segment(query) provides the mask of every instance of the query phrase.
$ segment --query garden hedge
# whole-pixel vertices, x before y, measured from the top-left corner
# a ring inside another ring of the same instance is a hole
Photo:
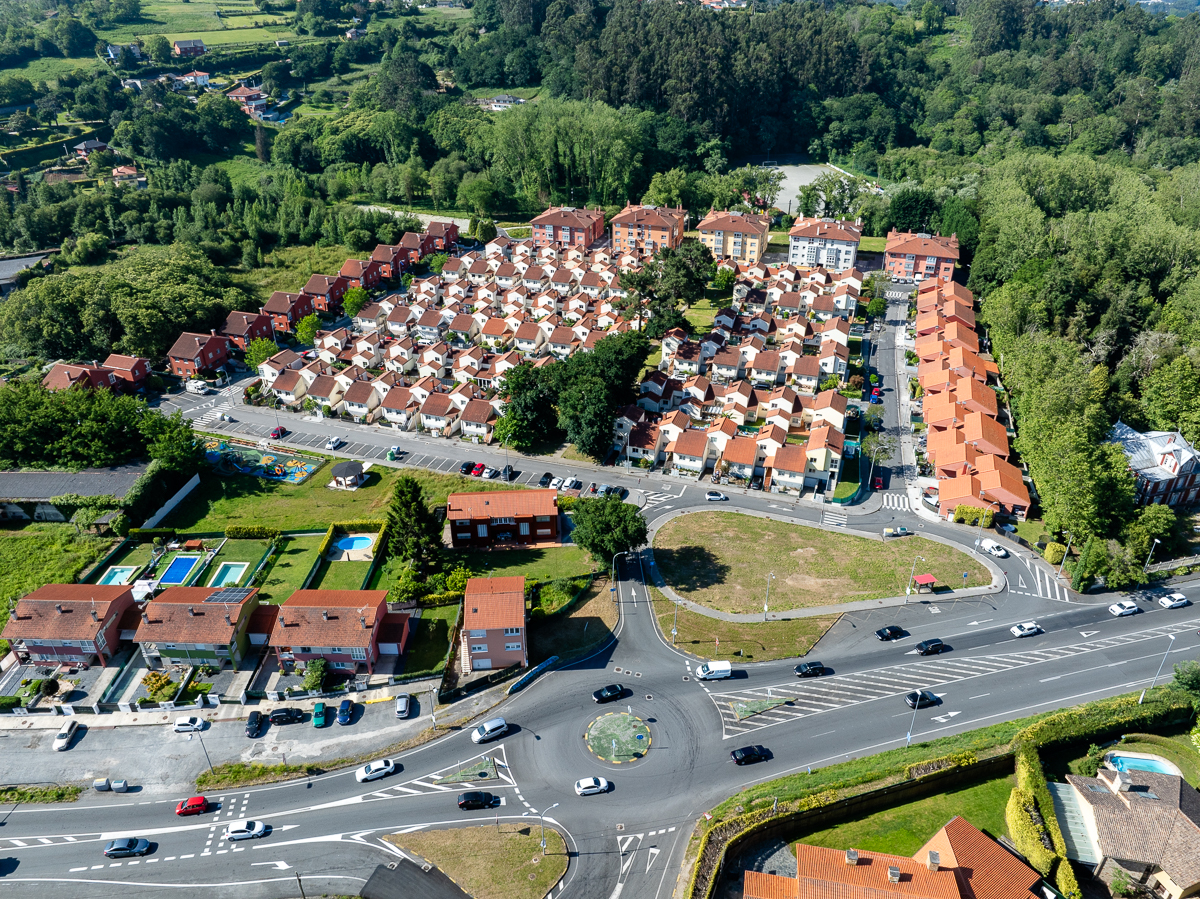
[[[275,540],[281,536],[281,531],[277,528],[248,525],[230,525],[225,529],[224,536],[229,539],[250,539]]]
[[[152,542],[156,538],[161,538],[164,540],[175,538],[177,531],[173,528],[131,528],[128,533],[127,537],[140,543]]]
[[[1035,797],[1029,792],[1018,786],[1011,791],[1006,807],[1005,818],[1009,834],[1017,848],[1025,857],[1033,868],[1046,877],[1051,873],[1056,857],[1054,851],[1046,847],[1042,839],[1046,829],[1034,822],[1030,815],[1030,809],[1036,809]]]

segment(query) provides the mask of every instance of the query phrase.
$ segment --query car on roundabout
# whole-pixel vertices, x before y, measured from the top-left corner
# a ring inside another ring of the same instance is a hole
[[[495,802],[495,797],[492,793],[483,791],[469,791],[459,795],[457,803],[460,810],[474,810],[491,808]]]
[[[755,745],[732,750],[730,754],[731,759],[735,764],[739,766],[756,763],[767,759],[768,755],[766,751],[763,747]]]
[[[939,654],[947,650],[946,644],[940,638],[933,638],[919,642],[915,648],[917,653],[922,656],[935,654]]]
[[[624,687],[620,684],[609,684],[593,692],[592,697],[595,702],[602,704],[618,699],[624,694]]]
[[[718,491],[707,491],[705,497],[708,502],[720,502],[728,500],[728,496]]]
[[[826,673],[826,668],[820,661],[813,661],[811,662],[803,662],[794,667],[794,672],[798,678],[821,676]]]
[[[607,792],[609,788],[609,783],[605,778],[592,776],[581,779],[575,783],[574,788],[577,795],[582,797]]]
[[[397,770],[395,761],[385,758],[364,765],[355,771],[355,778],[358,783],[364,783],[388,776]]]

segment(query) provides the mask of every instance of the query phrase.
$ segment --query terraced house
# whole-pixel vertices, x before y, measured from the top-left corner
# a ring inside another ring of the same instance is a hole
[[[251,615],[258,605],[257,588],[222,587],[178,587],[170,587],[147,604],[141,612],[134,637],[148,666],[155,669],[173,665],[210,664],[219,667],[239,664],[249,647],[248,627]]]
[[[11,643],[14,653],[23,661],[63,663],[75,665],[95,663],[106,665],[120,644],[120,620],[134,602],[131,587],[81,584],[48,584],[17,601],[0,635]]]

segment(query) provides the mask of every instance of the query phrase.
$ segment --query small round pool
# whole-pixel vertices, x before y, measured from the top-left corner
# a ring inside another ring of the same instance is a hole
[[[374,538],[367,536],[351,536],[340,539],[335,546],[344,551],[357,550],[365,550],[370,548],[374,542]]]

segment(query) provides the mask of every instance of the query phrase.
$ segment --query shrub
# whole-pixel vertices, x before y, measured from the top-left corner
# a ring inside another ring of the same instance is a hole
[[[578,502],[579,498],[572,496],[559,496],[557,500],[557,506],[560,512],[565,513],[573,509]]]
[[[250,539],[273,540],[281,536],[281,531],[277,528],[247,525],[229,525],[224,532],[225,537],[231,539]]]
[[[973,526],[981,526],[985,528],[991,528],[994,520],[994,509],[983,509],[970,505],[958,505],[954,513],[954,522],[963,523]]]
[[[142,678],[142,686],[146,689],[147,693],[152,694],[158,693],[171,683],[168,675],[162,672],[156,671],[150,671]]]
[[[1046,546],[1043,552],[1043,556],[1049,564],[1056,565],[1063,561],[1066,554],[1066,548],[1063,544],[1056,542],[1049,542]]]
[[[306,690],[320,690],[324,682],[327,666],[325,659],[316,659],[308,663],[302,683],[302,687]]]
[[[1055,874],[1055,881],[1059,891],[1067,899],[1082,899],[1082,892],[1070,861],[1064,858],[1060,859]]]
[[[1013,738],[1014,747],[1022,746],[1043,747],[1083,741],[1101,742],[1128,732],[1152,730],[1162,726],[1191,720],[1193,713],[1193,699],[1187,694],[1179,691],[1159,689],[1147,694],[1143,704],[1138,705],[1138,695],[1129,695],[1100,700],[1053,713],[1021,730]]]
[[[60,686],[58,680],[51,678],[47,678],[41,682],[40,689],[41,694],[46,697],[50,697],[54,696],[59,692]]]
[[[0,696],[0,710],[6,711],[22,706],[24,701],[21,696]]]
[[[977,756],[974,751],[968,750],[919,763],[911,764],[905,767],[904,772],[905,779],[912,779],[944,769],[969,765],[977,762]]]
[[[171,528],[131,528],[128,533],[129,539],[142,543],[151,542],[158,538],[164,542],[175,537],[176,533],[175,529]]]
[[[1089,746],[1086,757],[1080,765],[1080,774],[1089,777],[1095,777],[1103,761],[1104,750],[1094,743]]]
[[[1031,814],[1037,810],[1032,794],[1018,787],[1011,791],[1005,814],[1008,831],[1018,849],[1025,857],[1033,868],[1043,875],[1049,875],[1054,863],[1055,856],[1052,850],[1045,845],[1045,827],[1037,824]]]

